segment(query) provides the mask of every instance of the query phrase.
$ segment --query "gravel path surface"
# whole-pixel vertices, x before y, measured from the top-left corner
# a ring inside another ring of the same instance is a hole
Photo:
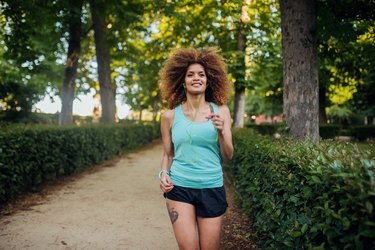
[[[157,175],[162,155],[162,148],[160,143],[149,146],[139,151],[128,153],[116,160],[90,170],[76,177],[68,178],[56,187],[45,188],[44,193],[28,196],[25,200],[4,211],[0,219],[0,249],[144,249],[177,249],[172,229],[167,212],[164,199],[159,189]],[[18,210],[13,212],[8,210]]]
[[[163,150],[159,140],[139,150],[128,153],[114,160],[101,165],[93,167],[83,173],[76,176],[64,178],[53,183],[45,185],[40,193],[29,194],[15,202],[0,209],[0,249],[33,249],[37,250],[50,249],[145,249],[159,250],[178,249],[166,208],[164,199],[159,188],[159,182],[157,177]],[[249,237],[251,233],[250,222],[234,202],[234,191],[227,182],[227,190],[229,207],[224,219],[223,234],[221,245],[221,249],[258,249]]]

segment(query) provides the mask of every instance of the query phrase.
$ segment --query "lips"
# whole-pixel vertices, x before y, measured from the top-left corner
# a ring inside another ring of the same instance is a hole
[[[202,83],[193,83],[192,86],[202,86]]]

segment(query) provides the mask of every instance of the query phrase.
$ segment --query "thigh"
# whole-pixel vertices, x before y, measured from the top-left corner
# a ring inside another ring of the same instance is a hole
[[[199,235],[200,249],[203,250],[218,250],[220,247],[221,229],[222,227],[223,215],[220,216],[211,218],[197,217]]]
[[[195,207],[191,204],[184,202],[177,201],[168,199],[166,199],[167,208],[171,221],[174,232],[179,248],[180,249],[199,249],[198,236],[196,222],[196,218]]]

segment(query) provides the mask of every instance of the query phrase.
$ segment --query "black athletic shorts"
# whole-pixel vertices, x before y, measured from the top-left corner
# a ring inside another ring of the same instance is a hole
[[[216,188],[205,188],[201,189],[181,187],[179,186],[174,186],[170,192],[164,193],[164,197],[173,200],[187,203],[191,204],[195,207],[196,211],[196,215],[200,217],[210,218],[217,217],[225,213],[228,206],[226,199],[226,195],[224,186]]]

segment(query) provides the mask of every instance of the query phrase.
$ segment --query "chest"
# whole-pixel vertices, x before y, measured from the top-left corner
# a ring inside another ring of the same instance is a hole
[[[189,144],[199,146],[204,146],[210,144],[217,144],[217,132],[213,125],[211,121],[206,119],[206,122],[192,122],[185,120],[176,121],[172,128],[172,140],[175,146],[182,144]]]

